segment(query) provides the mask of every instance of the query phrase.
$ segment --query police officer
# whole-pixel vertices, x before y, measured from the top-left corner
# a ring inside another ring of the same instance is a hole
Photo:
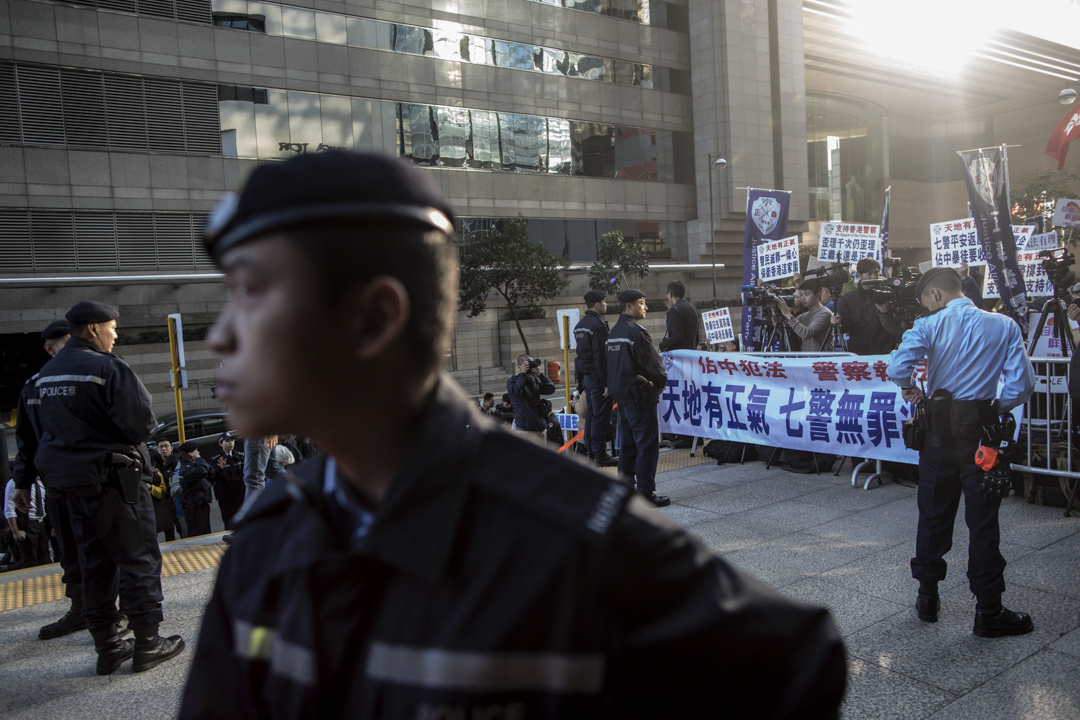
[[[210,511],[211,489],[210,479],[213,474],[212,468],[206,460],[200,457],[195,441],[186,441],[179,446],[180,459],[177,465],[177,471],[179,475],[180,497],[188,523],[188,537],[210,534]]]
[[[655,494],[655,477],[659,451],[659,435],[657,408],[660,395],[667,383],[666,373],[648,332],[637,323],[647,315],[645,293],[636,289],[627,289],[618,296],[621,314],[606,343],[606,353],[609,389],[619,407],[619,426],[621,442],[618,465],[620,474],[636,483],[637,490],[657,507],[670,505],[670,498]]]
[[[932,314],[916,321],[890,359],[888,374],[902,388],[905,401],[926,404],[930,422],[926,442],[920,453],[918,496],[919,516],[915,556],[911,561],[912,575],[920,584],[916,606],[920,620],[937,622],[940,603],[937,584],[946,577],[945,553],[951,548],[955,517],[962,492],[970,538],[968,566],[969,587],[977,599],[973,633],[986,638],[1030,632],[1034,627],[1029,615],[1004,608],[1000,599],[1005,586],[1002,574],[1006,563],[999,550],[999,499],[989,499],[978,492],[984,473],[974,461],[983,431],[1000,415],[1025,402],[1034,390],[1034,374],[1024,349],[1019,327],[1005,316],[981,311],[964,295],[961,278],[955,269],[938,267],[925,272],[916,288],[918,299]],[[911,378],[915,365],[927,358],[929,400]],[[1001,375],[1005,375],[1000,395],[997,390]]]
[[[39,473],[50,488],[64,494],[82,565],[83,615],[95,641],[98,675],[110,674],[134,654],[133,671],[146,671],[183,650],[181,637],[160,638],[157,628],[162,619],[160,574],[161,558],[157,543],[154,514],[147,485],[149,461],[146,444],[156,423],[147,391],[125,362],[110,353],[116,339],[117,310],[103,303],[86,301],[76,304],[66,315],[72,333],[64,348],[41,369],[32,389],[20,398],[19,416],[29,421],[19,423],[15,478],[19,504],[26,502],[26,489]],[[127,608],[136,641],[119,639],[116,601],[121,571],[126,579]]]
[[[425,174],[390,156],[327,150],[255,168],[238,200],[230,200],[212,215],[206,233],[210,253],[224,271],[232,296],[207,339],[226,362],[217,371],[218,388],[236,431],[250,438],[285,432],[310,437],[325,453],[267,487],[240,521],[207,607],[179,718],[372,718],[683,717],[719,707],[728,717],[824,717],[837,714],[844,684],[844,652],[826,611],[785,600],[736,570],[654,514],[623,485],[477,417],[473,401],[441,371],[458,302],[452,212]],[[327,336],[335,336],[338,352],[324,352]]]
[[[243,479],[244,458],[243,453],[235,449],[236,441],[228,432],[221,434],[217,440],[221,451],[209,460],[213,471],[212,479],[213,487],[225,527],[229,528],[233,517],[238,512],[244,501],[246,489]]]
[[[667,285],[667,298],[669,305],[666,315],[667,331],[659,346],[660,352],[683,349],[688,350],[696,350],[700,339],[700,313],[694,305],[685,299],[685,285],[679,281],[673,281]]]
[[[607,310],[606,293],[601,290],[591,290],[584,295],[586,313],[574,328],[576,349],[575,370],[579,382],[586,395],[586,414],[584,425],[584,446],[596,464],[602,467],[616,466],[616,462],[607,452],[607,441],[610,436],[612,405],[613,401],[607,387],[607,374],[605,345],[609,332],[609,325],[603,318]]]

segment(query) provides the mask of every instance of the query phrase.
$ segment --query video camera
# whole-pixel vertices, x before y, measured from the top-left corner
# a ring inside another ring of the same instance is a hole
[[[770,308],[775,307],[776,300],[783,300],[789,308],[794,306],[794,300],[795,288],[775,288],[768,286],[744,285],[740,287],[740,292],[750,294],[746,301],[748,307],[755,307]]]
[[[889,303],[893,305],[893,311],[902,329],[910,329],[917,318],[927,315],[928,311],[919,302],[917,295],[917,287],[922,274],[917,268],[903,267],[899,258],[885,260],[885,266],[893,269],[893,277],[861,282],[860,286],[867,302],[878,304]]]
[[[1041,250],[1037,255],[1043,259],[1042,266],[1057,294],[1071,287],[1076,279],[1075,272],[1069,268],[1075,263],[1075,257],[1064,248]],[[1057,255],[1060,251],[1061,255]]]
[[[838,295],[840,290],[851,278],[848,272],[842,268],[820,267],[811,270],[807,270],[803,277],[806,279],[815,278],[822,287],[829,289],[833,296]]]

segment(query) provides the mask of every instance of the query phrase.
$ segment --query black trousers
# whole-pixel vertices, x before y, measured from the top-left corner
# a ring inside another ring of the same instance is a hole
[[[965,500],[965,520],[969,530],[968,580],[971,592],[978,597],[1001,594],[1005,589],[1003,574],[1006,562],[999,550],[1000,538],[998,519],[1000,500],[988,500],[977,492],[984,473],[975,463],[974,456],[979,444],[978,440],[951,440],[946,446],[932,447],[928,437],[927,446],[920,452],[918,496],[919,516],[915,557],[911,559],[912,577],[921,582],[939,582],[946,577],[947,564],[943,556],[951,549],[954,523],[962,492]]]
[[[210,505],[208,501],[205,501],[194,504],[183,503],[184,510],[187,523],[188,533],[185,537],[192,537],[210,534],[211,530],[210,521]]]
[[[246,488],[242,481],[230,482],[222,480],[215,485],[215,492],[224,526],[229,529],[233,517],[244,503]]]
[[[611,434],[611,418],[613,406],[613,400],[611,396],[604,397],[604,387],[597,376],[585,375],[583,382],[587,398],[587,410],[585,420],[583,443],[586,448],[595,454],[606,452],[606,444]]]
[[[58,561],[63,571],[62,580],[65,586],[65,593],[68,598],[81,597],[82,593],[82,572],[79,563],[77,544],[72,528],[66,495],[53,495],[48,491],[45,498],[46,510],[56,534],[60,550]]]
[[[659,452],[658,418],[656,406],[644,407],[631,403],[619,403],[621,445],[619,453],[618,471],[621,476],[634,479],[639,493],[648,494],[655,492],[655,478]]]
[[[93,497],[83,497],[71,492],[66,494],[73,532],[76,540],[83,576],[83,611],[89,628],[99,628],[118,621],[116,602],[121,574],[125,580],[126,608],[132,630],[157,626],[162,621],[161,558],[157,537],[155,518],[149,490],[141,483],[138,498],[134,505],[125,503],[118,489],[110,485],[104,486],[100,494]]]
[[[18,527],[25,532],[25,539],[16,541],[21,558],[22,568],[31,568],[51,562],[48,551],[48,536],[44,522],[22,518]]]

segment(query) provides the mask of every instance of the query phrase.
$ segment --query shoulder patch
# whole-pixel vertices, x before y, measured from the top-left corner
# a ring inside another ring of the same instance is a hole
[[[502,431],[489,433],[485,441],[480,461],[474,465],[474,483],[485,491],[520,509],[587,539],[598,540],[604,536],[633,493],[629,486],[527,441]],[[520,468],[512,475],[506,472],[507,467]]]

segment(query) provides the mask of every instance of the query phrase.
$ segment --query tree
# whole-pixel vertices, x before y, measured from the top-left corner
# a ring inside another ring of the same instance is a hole
[[[518,218],[502,218],[490,232],[459,247],[460,267],[460,304],[462,309],[468,311],[468,317],[474,317],[485,311],[489,293],[494,290],[502,297],[517,328],[526,354],[531,353],[519,320],[520,311],[527,310],[532,317],[544,317],[544,311],[537,306],[539,301],[557,296],[570,282],[561,274],[565,264],[564,260],[543,245],[530,242],[527,222],[519,214]]]
[[[602,290],[616,297],[622,290],[630,287],[626,275],[635,275],[638,282],[649,274],[649,253],[640,242],[629,242],[624,239],[621,231],[613,231],[604,234],[597,248],[597,260],[590,269],[588,275],[589,286],[594,289]]]
[[[1077,197],[1080,177],[1070,172],[1054,170],[1040,173],[1026,178],[1017,186],[1011,188],[1012,214],[1017,217],[1026,220],[1042,217],[1044,221],[1044,231],[1049,232],[1052,228],[1052,217],[1057,201],[1062,198]]]

